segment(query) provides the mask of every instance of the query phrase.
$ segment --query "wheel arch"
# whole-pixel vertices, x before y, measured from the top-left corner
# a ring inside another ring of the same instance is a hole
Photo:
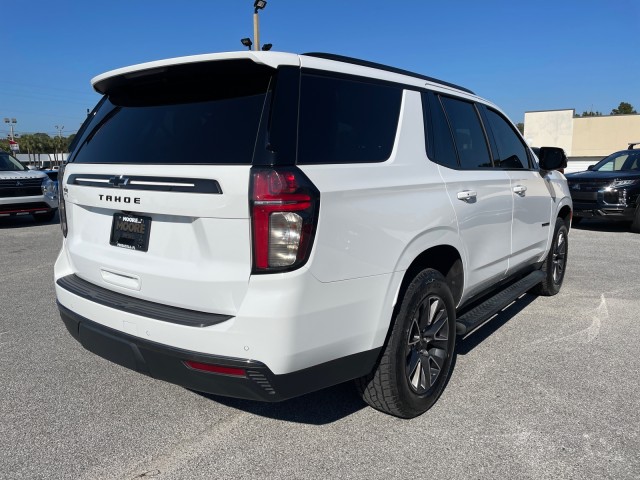
[[[455,228],[440,228],[423,234],[417,237],[406,247],[397,263],[387,294],[384,308],[378,323],[377,332],[373,341],[373,346],[378,347],[384,344],[393,325],[393,321],[402,298],[408,286],[418,273],[426,268],[433,268],[441,272],[446,279],[452,291],[455,306],[459,303],[465,284],[465,272],[464,267],[466,260]]]
[[[464,270],[461,253],[453,245],[442,244],[428,248],[418,255],[410,264],[405,272],[395,299],[395,306],[399,302],[408,286],[418,273],[427,268],[431,268],[440,272],[446,279],[453,296],[456,306],[461,299],[464,286]]]
[[[562,218],[568,229],[570,228],[572,212],[571,206],[570,206],[566,204],[565,205],[561,207],[559,211],[557,217]]]

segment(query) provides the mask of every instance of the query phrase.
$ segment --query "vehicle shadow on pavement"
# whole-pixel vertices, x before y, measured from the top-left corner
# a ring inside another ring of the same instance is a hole
[[[24,215],[8,217],[0,217],[0,230],[6,229],[25,228],[31,228],[54,224],[59,224],[59,217],[57,212],[53,219],[47,222],[36,222],[31,215]]]
[[[614,221],[605,221],[597,219],[585,219],[576,225],[572,225],[572,229],[590,231],[597,231],[617,233],[630,233],[630,222]]]
[[[204,397],[229,407],[264,417],[296,423],[316,425],[323,425],[333,423],[367,407],[363,400],[359,397],[352,381],[344,383],[282,402],[270,403],[230,398],[195,392]]]
[[[526,293],[500,312],[494,317],[480,327],[464,338],[459,338],[457,342],[456,349],[458,355],[465,355],[469,353],[503,326],[510,320],[539,297],[536,295]]]
[[[363,400],[359,397],[352,382],[347,382],[342,384],[282,402],[274,403],[268,403],[224,397],[196,392],[197,394],[226,406],[264,417],[297,423],[317,425],[323,425],[333,423],[367,407]],[[510,320],[538,298],[536,294],[525,294],[482,326],[463,339],[459,339],[456,347],[458,355],[466,355],[497,331]],[[456,368],[453,363],[450,374]]]

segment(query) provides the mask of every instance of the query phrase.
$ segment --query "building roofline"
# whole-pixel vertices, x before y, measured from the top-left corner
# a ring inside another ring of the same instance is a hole
[[[568,108],[564,109],[557,109],[543,110],[525,111],[525,115],[528,113],[539,113],[552,112],[569,111],[573,111],[575,114],[575,108]]]

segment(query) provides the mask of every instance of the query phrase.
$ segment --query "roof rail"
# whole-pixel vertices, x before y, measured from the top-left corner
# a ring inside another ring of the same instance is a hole
[[[351,57],[327,53],[317,52],[303,53],[302,55],[347,63],[368,67],[418,78],[434,83],[453,88],[475,95],[473,91],[455,84],[444,81],[406,70],[378,63],[363,60]]]

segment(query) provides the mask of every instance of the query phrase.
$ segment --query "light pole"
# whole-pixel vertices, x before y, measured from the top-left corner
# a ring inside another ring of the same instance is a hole
[[[14,141],[14,125],[17,124],[17,120],[14,118],[6,118],[5,116],[4,121],[4,122],[10,125],[10,137],[11,141]]]
[[[254,13],[253,17],[254,29],[254,50],[260,50],[259,31],[259,23],[258,12],[266,7],[267,2],[263,0],[255,0],[254,5]]]
[[[55,128],[58,132],[58,142],[56,142],[56,151],[59,143],[60,151],[60,161],[59,159],[58,161],[57,152],[56,153],[55,160],[59,167],[62,162],[63,158],[62,131],[64,129],[64,125],[59,126],[55,124]]]
[[[10,150],[14,153],[19,153],[19,146],[15,140],[18,135],[14,133],[14,125],[17,124],[17,120],[14,118],[6,118],[5,116],[4,121],[5,123],[9,124],[10,128],[10,133],[9,138],[10,136],[9,144]]]
[[[253,43],[250,38],[242,38],[241,41],[242,45],[248,48],[248,50],[252,50],[252,46],[255,51],[261,50],[266,51],[272,49],[272,44],[266,44],[260,47],[259,32],[259,19],[258,15],[259,11],[266,7],[267,1],[263,0],[254,0],[254,13],[253,17],[254,31],[254,38]]]

